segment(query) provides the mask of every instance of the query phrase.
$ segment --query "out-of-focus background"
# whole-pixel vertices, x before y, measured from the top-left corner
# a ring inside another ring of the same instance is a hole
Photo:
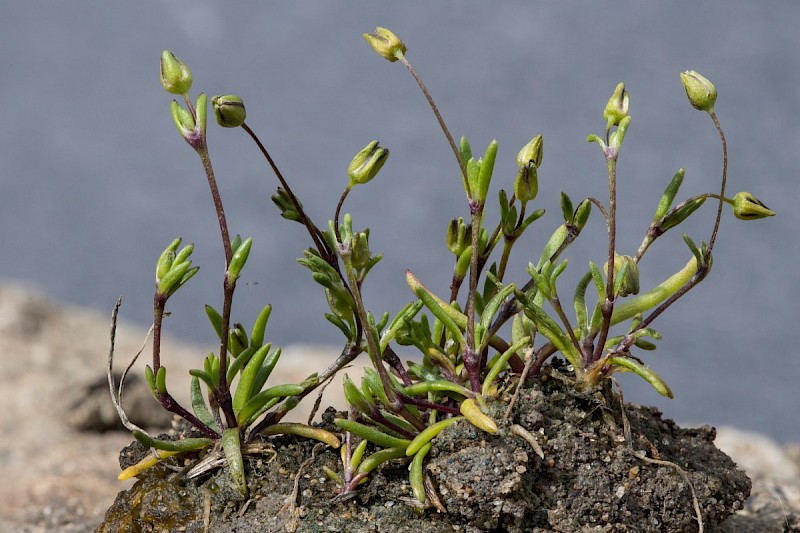
[[[711,276],[654,325],[665,335],[657,352],[640,354],[671,386],[677,398],[666,401],[635,376],[621,376],[626,400],[657,405],[678,421],[733,425],[763,432],[783,441],[799,441],[800,365],[794,336],[798,317],[798,128],[800,84],[800,4],[789,1],[762,4],[740,1],[605,4],[453,1],[388,3],[315,1],[236,5],[200,0],[191,2],[63,3],[33,1],[9,3],[0,18],[0,93],[3,103],[0,142],[0,278],[36,283],[57,300],[109,311],[118,295],[124,296],[123,317],[145,325],[150,321],[154,266],[158,254],[176,235],[196,244],[194,261],[202,270],[171,302],[167,334],[207,345],[213,338],[202,304],[220,302],[223,258],[214,214],[199,160],[175,132],[157,70],[161,50],[169,47],[192,68],[196,92],[240,94],[248,107],[248,122],[258,133],[318,224],[331,218],[353,154],[374,138],[393,152],[377,180],[352,192],[345,207],[359,228],[370,226],[373,249],[386,254],[363,288],[368,306],[375,312],[396,311],[412,297],[402,277],[408,267],[430,287],[446,295],[453,259],[443,246],[448,219],[468,215],[455,161],[421,94],[404,68],[377,57],[360,36],[380,25],[393,29],[409,46],[407,57],[423,77],[455,135],[467,134],[477,153],[494,137],[500,144],[493,189],[512,187],[517,150],[538,132],[544,134],[544,158],[536,207],[549,209],[514,251],[509,280],[524,280],[524,269],[560,222],[559,193],[606,198],[605,164],[597,147],[584,142],[588,133],[603,133],[602,110],[616,83],[624,81],[630,93],[632,122],[619,162],[620,252],[634,253],[665,185],[679,167],[687,168],[681,198],[717,190],[722,165],[720,145],[711,121],[688,104],[677,73],[692,67],[712,79],[720,93],[716,109],[729,140],[729,191],[751,190],[780,216],[748,223],[735,220],[726,207]],[[232,230],[256,240],[238,289],[235,318],[249,325],[265,302],[275,306],[268,333],[273,343],[339,344],[339,334],[321,316],[327,310],[322,292],[295,260],[309,244],[302,226],[282,220],[269,199],[278,183],[243,131],[209,129],[210,146]],[[707,241],[715,208],[710,202],[689,223],[658,241],[639,266],[645,291],[683,265],[689,255],[679,231]],[[566,299],[590,259],[602,264],[606,246],[602,219],[595,210],[559,285]]]

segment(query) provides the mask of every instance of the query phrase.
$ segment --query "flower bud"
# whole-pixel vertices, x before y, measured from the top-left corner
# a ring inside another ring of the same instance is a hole
[[[365,184],[375,177],[387,159],[389,154],[389,150],[380,147],[378,141],[372,141],[353,158],[348,168],[348,172],[350,180],[348,187],[352,188],[355,184]]]
[[[514,182],[514,194],[517,199],[524,204],[534,199],[538,193],[538,173],[536,167],[531,165],[521,168]]]
[[[697,109],[711,113],[713,109],[717,96],[716,90],[713,84],[706,78],[693,70],[689,70],[679,74],[688,98],[692,106]]]
[[[239,127],[245,122],[246,114],[246,110],[241,98],[234,95],[220,95],[212,97],[212,104],[216,118],[218,124],[223,127],[230,128]]]
[[[288,220],[294,221],[302,223],[302,219],[294,204],[285,189],[279,187],[276,194],[271,197],[272,202],[280,209],[282,217]],[[302,204],[299,205],[302,209]]]
[[[603,116],[609,126],[614,126],[618,125],[622,119],[628,116],[629,100],[629,95],[622,82],[616,86],[616,87],[614,92],[608,102],[604,111]]]
[[[746,220],[758,219],[776,215],[775,213],[767,207],[749,192],[739,192],[734,197],[732,206],[734,215],[739,219]]]
[[[530,165],[537,168],[541,165],[543,156],[543,139],[541,134],[538,134],[519,151],[517,158],[517,162],[520,170]]]
[[[160,74],[162,85],[169,93],[182,95],[187,94],[192,85],[192,76],[190,71],[187,66],[170,51],[164,50],[162,53],[160,65]]]
[[[405,44],[392,32],[385,28],[377,27],[374,34],[363,34],[364,38],[371,47],[380,55],[391,62],[397,61],[407,50]]]
[[[459,257],[468,246],[471,240],[471,225],[467,225],[462,217],[455,219],[451,219],[446,232],[446,244],[449,251]]]
[[[638,265],[631,256],[622,256],[615,253],[614,262],[614,266],[616,294],[622,297],[638,294],[640,289]],[[606,275],[608,275],[608,263],[606,262],[604,269]],[[619,277],[622,272],[622,278]]]

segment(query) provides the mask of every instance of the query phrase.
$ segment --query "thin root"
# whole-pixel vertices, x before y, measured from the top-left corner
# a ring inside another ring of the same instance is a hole
[[[644,453],[634,450],[631,434],[629,421],[626,414],[623,396],[619,384],[615,381],[618,389],[620,401],[621,415],[623,423],[624,433],[628,449],[632,455],[647,463],[672,467],[680,474],[689,487],[692,495],[692,500],[696,518],[698,522],[698,533],[704,533],[704,528],[699,501],[696,495],[696,492],[685,470],[675,463],[667,460],[649,458]]]
[[[544,459],[544,454],[543,450],[536,439],[534,435],[532,434],[526,429],[520,425],[514,423],[510,428],[511,433],[520,437],[524,439],[529,444],[540,459]]]
[[[508,420],[515,404],[518,400],[522,387],[525,382],[533,364],[533,347],[531,346],[526,351],[525,365],[521,374],[514,393],[508,405],[502,420]]]

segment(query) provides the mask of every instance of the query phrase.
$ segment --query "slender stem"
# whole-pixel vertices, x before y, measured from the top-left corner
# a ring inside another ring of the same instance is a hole
[[[240,126],[248,133],[263,155],[289,197],[294,207],[301,219],[302,224],[306,227],[313,242],[322,257],[326,259],[329,263],[336,260],[334,252],[330,250],[322,237],[321,232],[313,223],[307,215],[298,199],[291,189],[265,147],[252,129],[245,122]]]
[[[591,197],[587,199],[594,204],[600,210],[603,215],[605,220],[606,220],[607,224],[609,223],[609,215],[605,208],[605,207],[598,199]]]
[[[235,284],[228,283],[227,271],[232,259],[232,253],[230,237],[224,209],[205,138],[202,138],[196,150],[202,162],[217,215],[225,255],[226,273],[223,285],[224,296],[223,301],[223,311],[221,317],[221,338],[219,358],[220,359],[219,386],[214,392],[216,399],[226,418],[227,427],[237,427],[236,418],[233,411],[231,395],[227,381],[227,348],[229,333],[230,317]]]
[[[467,323],[466,334],[467,332],[466,345],[463,356],[464,365],[469,377],[472,390],[477,393],[481,390],[480,375],[480,364],[479,355],[475,351],[475,301],[478,279],[478,264],[480,228],[483,204],[479,203],[475,205],[471,204],[470,209],[472,213],[472,241],[471,245],[472,251],[470,263],[469,288],[466,309]]]
[[[215,439],[219,439],[220,435],[184,408],[166,391],[159,391],[157,395],[159,402],[163,408],[183,418],[197,429],[210,438]],[[154,300],[153,352],[153,371],[157,375],[160,368],[161,333],[166,302],[166,297],[157,291]]]
[[[226,422],[228,428],[237,427],[236,417],[233,410],[231,394],[227,380],[228,358],[228,343],[230,332],[230,320],[235,283],[230,283],[226,272],[223,284],[223,309],[221,315],[221,323],[220,332],[222,333],[221,338],[219,354],[220,365],[219,374],[219,384],[215,393],[217,401],[225,416]]]
[[[578,339],[576,338],[573,327],[565,313],[558,297],[554,292],[552,299],[550,301],[553,308],[556,312],[565,328],[573,344],[580,353],[583,353],[582,346]]]
[[[337,204],[335,212],[334,221],[334,225],[335,237],[337,241],[341,243],[341,236],[339,232],[339,221],[341,209],[346,198],[351,190],[351,189],[348,185],[343,192]]]
[[[498,281],[502,282],[505,274],[510,253],[514,243],[514,239],[505,239],[503,250],[497,272],[497,277]]]
[[[600,332],[600,336],[596,344],[591,362],[598,360],[602,354],[611,324],[611,318],[613,311],[615,296],[613,293],[615,271],[614,267],[616,228],[616,153],[612,157],[607,157],[607,162],[609,181],[609,205],[607,221],[608,235],[608,267],[606,289],[606,297],[601,308],[603,320]]]
[[[709,114],[717,130],[721,141],[723,153],[723,167],[721,184],[719,196],[719,203],[715,222],[709,242],[706,254],[706,260],[710,257],[717,235],[721,220],[727,180],[727,164],[728,162],[726,138],[716,115],[713,109]]]
[[[202,163],[208,182],[212,198],[217,215],[225,255],[226,267],[230,262],[232,257],[232,253],[229,232],[223,205],[208,151],[205,141],[204,139],[197,151]]]
[[[161,333],[166,301],[164,295],[157,291],[156,292],[154,298],[154,312],[153,335],[153,347],[152,351],[153,369],[154,374],[157,375],[161,365],[160,357],[161,345]]]
[[[421,431],[425,426],[421,420],[410,412],[397,395],[388,372],[383,363],[380,345],[373,328],[369,327],[369,322],[354,269],[352,263],[352,250],[342,254],[346,276],[349,280],[358,318],[363,327],[371,361],[380,378],[389,403],[388,408],[405,419]]]
[[[459,408],[431,402],[418,398],[403,395],[402,398],[405,403],[414,405],[424,409],[431,409],[450,414],[457,415],[460,413]]]
[[[459,149],[454,140],[441,115],[433,99],[422,80],[404,56],[400,56],[400,61],[404,64],[418,84],[429,104],[457,160],[467,189],[467,196],[471,198],[472,196],[469,184],[467,179],[466,162],[462,161]]]

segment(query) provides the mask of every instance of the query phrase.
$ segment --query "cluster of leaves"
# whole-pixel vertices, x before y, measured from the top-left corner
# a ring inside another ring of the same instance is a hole
[[[349,180],[325,229],[315,225],[254,132],[245,124],[245,107],[237,96],[214,97],[212,104],[220,126],[242,128],[254,141],[281,183],[272,199],[284,218],[304,225],[313,244],[299,261],[323,288],[330,311],[325,316],[346,338],[341,354],[331,366],[301,383],[263,388],[280,352],[264,342],[264,330],[271,308],[265,307],[248,337],[241,325],[229,326],[230,304],[236,279],[251,247],[251,239],[228,241],[224,215],[205,142],[205,97],[201,95],[195,108],[185,95],[188,110],[173,102],[173,117],[180,133],[200,155],[216,205],[227,261],[223,312],[207,311],[221,340],[220,352],[206,358],[204,369],[192,371],[193,414],[178,406],[166,391],[164,370],[157,353],[165,300],[193,275],[186,248],[178,252],[176,240],[158,262],[153,366],[146,371],[155,397],[168,409],[190,421],[205,437],[168,444],[133,432],[140,441],[159,450],[198,449],[221,439],[231,469],[245,448],[238,439],[290,431],[339,446],[335,436],[306,426],[289,426],[279,421],[299,400],[365,351],[372,361],[358,384],[344,375],[344,392],[349,406],[345,417],[334,421],[343,433],[342,472],[327,471],[342,495],[353,492],[379,464],[396,459],[409,460],[409,482],[418,501],[438,502],[422,467],[436,435],[461,419],[488,433],[497,433],[503,425],[488,414],[487,404],[502,397],[509,386],[535,377],[549,358],[559,353],[570,363],[576,388],[590,389],[616,372],[635,372],[664,396],[673,397],[668,385],[633,353],[633,349],[651,350],[660,336],[651,323],[708,275],[724,203],[730,204],[737,219],[755,219],[774,214],[749,193],[725,197],[727,157],[726,140],[713,109],[717,94],[711,82],[692,70],[680,75],[691,105],[709,114],[722,140],[724,164],[719,192],[696,196],[674,204],[685,174],[681,168],[666,187],[635,256],[618,254],[616,242],[617,192],[616,165],[630,122],[628,92],[620,82],[604,109],[605,133],[587,137],[600,147],[608,170],[609,195],[607,203],[589,197],[576,204],[563,192],[560,203],[563,222],[555,228],[536,262],[528,262],[528,278],[518,283],[505,281],[506,266],[515,243],[545,212],[528,208],[538,193],[538,174],[543,158],[543,136],[537,135],[520,150],[510,195],[504,190],[498,191],[500,222],[494,227],[485,226],[485,214],[498,146],[493,140],[478,159],[465,136],[456,144],[422,81],[406,59],[406,46],[391,31],[381,28],[364,38],[383,58],[405,64],[427,98],[452,149],[460,172],[470,216],[449,221],[445,244],[455,258],[449,296],[441,298],[408,270],[405,279],[416,298],[393,317],[385,313],[377,319],[365,308],[362,297],[366,277],[383,256],[370,250],[369,230],[354,230],[352,216],[340,212],[351,190],[374,179],[390,154],[374,140],[355,156],[348,168]],[[709,241],[697,245],[688,235],[683,237],[690,250],[687,264],[662,283],[642,293],[639,286],[639,263],[653,242],[693,214],[709,197],[718,200],[717,216]],[[563,256],[588,222],[593,206],[602,213],[609,238],[603,267],[591,262],[572,293],[574,319],[565,309],[556,283],[568,265]],[[169,91],[186,95],[188,69],[168,51],[162,58],[162,80]],[[398,353],[410,346],[422,356],[403,363]],[[238,374],[238,387],[231,398],[228,385]],[[207,386],[207,403],[201,392],[201,382]],[[624,333],[611,335],[615,325]],[[586,302],[590,286],[595,294]]]

